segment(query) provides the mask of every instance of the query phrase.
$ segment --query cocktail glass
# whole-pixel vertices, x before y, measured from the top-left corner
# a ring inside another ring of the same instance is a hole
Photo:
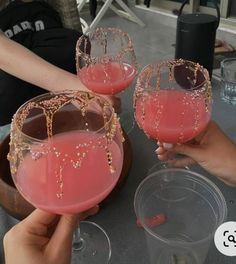
[[[87,36],[83,35],[79,39],[76,46],[76,57],[77,73],[82,82],[87,88],[95,93],[105,95],[113,96],[128,88],[134,79],[137,73],[137,62],[132,41],[128,34],[117,28],[109,28],[98,28]],[[121,123],[122,126],[127,133],[131,131],[134,125],[134,119],[123,109],[120,115]]]
[[[162,61],[159,63],[147,65],[141,72],[138,77],[135,89],[134,98],[135,118],[139,126],[147,136],[158,142],[169,144],[185,143],[193,139],[205,129],[210,119],[212,104],[212,96],[210,79],[207,70],[197,63],[180,59],[176,60]],[[155,164],[151,171],[168,166],[168,163],[161,163]]]
[[[33,98],[20,107],[14,116],[12,123],[11,132],[10,150],[8,156],[11,172],[15,185],[24,198],[35,207],[56,214],[76,214],[89,209],[100,203],[112,190],[117,182],[122,168],[123,158],[123,138],[120,126],[114,110],[105,99],[93,94],[80,91],[76,92],[67,91],[59,93],[49,93]],[[80,227],[75,234],[75,238],[72,255],[73,263],[108,263],[111,255],[110,241],[104,230],[96,224],[84,221],[80,223]]]

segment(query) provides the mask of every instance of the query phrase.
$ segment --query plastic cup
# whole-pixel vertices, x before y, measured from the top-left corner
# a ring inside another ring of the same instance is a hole
[[[135,193],[134,206],[139,225],[143,227],[145,231],[149,253],[150,263],[154,264],[202,264],[206,258],[210,244],[212,243],[214,234],[218,226],[226,220],[227,212],[227,208],[225,200],[221,192],[215,184],[205,177],[189,170],[171,168],[157,171],[151,174],[141,182]]]
[[[230,104],[235,105],[236,105],[236,58],[231,58],[229,59],[224,59],[221,63],[221,96],[222,100]]]

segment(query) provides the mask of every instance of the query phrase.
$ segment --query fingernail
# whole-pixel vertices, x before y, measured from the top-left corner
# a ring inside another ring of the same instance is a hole
[[[173,148],[173,144],[169,143],[163,143],[163,147],[166,149],[172,149]]]
[[[100,209],[99,205],[96,205],[94,209],[95,213],[96,214],[99,210]]]

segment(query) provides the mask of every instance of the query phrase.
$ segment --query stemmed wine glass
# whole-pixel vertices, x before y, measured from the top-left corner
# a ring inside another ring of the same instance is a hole
[[[207,70],[197,63],[180,59],[176,60],[162,61],[159,63],[149,64],[142,70],[137,79],[137,83],[135,89],[134,98],[135,118],[139,126],[147,136],[157,141],[172,144],[184,143],[194,138],[205,129],[209,121],[211,115],[212,99],[211,85],[208,72]],[[158,163],[151,170],[168,167],[167,163]]]
[[[57,93],[47,93],[31,99],[19,108],[13,118],[11,130],[10,150],[8,156],[11,172],[15,185],[25,199],[36,207],[56,214],[77,213],[87,210],[100,203],[111,191],[117,182],[121,172],[123,161],[123,135],[117,117],[109,103],[103,98],[94,94],[80,91],[74,92],[68,91]],[[85,221],[80,223],[81,232],[77,230],[75,238],[80,234],[79,240],[75,241],[72,253],[72,259],[77,263],[83,264],[102,263],[108,263],[111,254],[110,241],[104,230],[94,223]]]
[[[117,28],[109,28],[98,28],[87,36],[83,35],[79,39],[76,46],[76,56],[77,74],[86,87],[95,93],[106,95],[114,95],[128,88],[137,74],[137,69],[138,67],[133,45],[130,37],[127,33]],[[128,134],[131,131],[135,121],[123,110],[120,117],[122,126]]]

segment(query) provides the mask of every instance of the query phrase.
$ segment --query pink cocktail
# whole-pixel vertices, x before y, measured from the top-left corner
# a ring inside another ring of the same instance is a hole
[[[78,73],[78,75],[83,83],[88,88],[92,91],[99,94],[112,95],[120,92],[127,88],[132,82],[136,74],[136,70],[134,66],[130,64],[126,63],[112,62],[106,63],[97,63],[88,65],[87,67],[83,67]]]
[[[100,203],[111,191],[114,187],[119,177],[122,166],[122,153],[119,147],[115,141],[110,142],[109,150],[112,156],[112,161],[114,168],[114,172],[112,172],[107,161],[107,155],[106,150],[102,147],[105,143],[102,137],[92,132],[79,132],[71,131],[54,136],[52,139],[41,144],[41,146],[35,145],[31,146],[31,152],[27,154],[19,166],[16,174],[14,177],[16,185],[26,199],[36,207],[58,214],[82,212]],[[37,153],[45,151],[48,155],[43,155],[39,158],[35,158]],[[44,193],[42,196],[42,189]]]
[[[129,87],[137,74],[138,68],[136,57],[133,44],[129,34],[118,28],[106,27],[108,28],[98,28],[87,36],[84,35],[79,38],[76,45],[76,62],[77,74],[83,84],[90,90],[98,94],[113,96]],[[122,109],[120,115],[121,125],[128,134],[134,126],[133,114],[132,117],[129,112],[120,107],[120,103],[115,105],[119,105],[116,109],[118,113]],[[121,101],[114,97],[113,97],[114,101]]]
[[[138,77],[134,95],[135,118],[140,128],[144,131],[146,135],[157,141],[174,144],[186,142],[194,138],[202,132],[206,127],[210,119],[212,102],[211,87],[207,70],[197,63],[178,59],[179,60],[161,61],[160,63],[147,65],[141,72]]]
[[[193,93],[189,91],[168,89],[168,90],[153,91],[145,93],[136,100],[136,110],[135,114],[138,125],[142,128],[147,135],[152,138],[163,142],[174,143],[183,143],[195,137],[205,128],[209,121],[210,117],[210,111],[206,111],[205,107],[205,99],[203,95],[196,95],[196,99]]]
[[[78,40],[76,47],[76,59],[77,73],[83,84],[92,91],[99,94],[112,95],[119,93],[129,87],[137,73],[137,63],[133,45],[130,36],[125,32],[117,28],[109,28],[98,28],[87,36],[81,36]]]

